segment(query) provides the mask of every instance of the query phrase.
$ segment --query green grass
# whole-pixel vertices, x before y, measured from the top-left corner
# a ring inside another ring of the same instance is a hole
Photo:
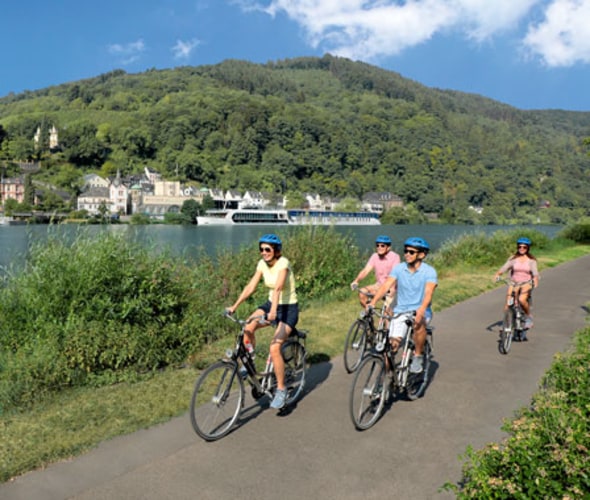
[[[150,375],[135,383],[126,382],[99,388],[79,388],[64,391],[24,411],[9,411],[0,416],[0,481],[5,481],[14,476],[58,460],[77,455],[112,437],[128,433],[166,421],[187,411],[193,384],[199,372],[193,367],[175,370],[169,369]],[[355,294],[349,292],[343,300],[318,301],[308,306],[301,314],[300,327],[311,331],[307,345],[312,360],[321,361],[341,354],[345,335],[349,326],[360,310]],[[495,267],[482,267],[441,269],[440,284],[435,295],[435,310],[440,310],[499,285],[491,283]],[[540,268],[544,269],[589,253],[590,247],[577,245],[538,253]],[[227,338],[206,346],[192,360],[194,364],[201,367],[220,357],[233,339]],[[269,337],[261,333],[259,338],[260,350]]]

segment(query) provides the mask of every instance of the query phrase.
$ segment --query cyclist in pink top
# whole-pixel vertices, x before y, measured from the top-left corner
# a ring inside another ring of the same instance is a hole
[[[520,286],[519,295],[519,301],[525,314],[528,316],[525,322],[525,328],[530,328],[533,326],[532,317],[530,313],[530,299],[532,288],[538,286],[539,276],[536,258],[530,252],[531,240],[525,237],[522,237],[517,240],[517,250],[499,270],[495,274],[493,279],[497,281],[501,275],[510,270],[510,278],[515,283],[520,283],[532,281],[532,283],[527,283]],[[512,287],[508,287],[508,297],[510,297],[512,292]],[[506,308],[508,302],[506,300]]]
[[[400,263],[400,256],[395,252],[391,250],[392,241],[387,235],[381,235],[376,238],[376,251],[372,254],[364,268],[360,272],[350,286],[353,290],[357,288],[359,283],[374,270],[376,282],[361,289],[366,293],[375,294],[379,287],[388,277],[393,267]],[[390,289],[385,298],[386,304],[389,306],[393,300],[395,289]],[[359,293],[359,299],[362,306],[365,307],[368,300],[366,295]]]

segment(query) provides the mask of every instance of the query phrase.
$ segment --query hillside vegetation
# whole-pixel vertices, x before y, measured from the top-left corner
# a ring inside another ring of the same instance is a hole
[[[590,205],[590,160],[584,138],[590,135],[590,114],[555,110],[523,111],[480,96],[428,88],[394,73],[367,64],[329,56],[318,58],[301,58],[260,65],[232,59],[213,66],[187,67],[129,75],[120,69],[94,78],[0,98],[0,158],[13,174],[12,160],[42,159],[45,180],[77,193],[80,175],[94,170],[105,175],[135,173],[148,166],[171,178],[217,188],[255,189],[271,193],[316,192],[323,195],[358,198],[370,191],[390,191],[419,212],[436,213],[446,222],[508,223],[513,222],[567,222],[588,214]],[[45,139],[54,124],[59,131],[60,149],[51,153],[46,140],[35,150],[33,136],[39,126]],[[390,222],[405,221],[399,210],[388,215]],[[481,214],[467,208],[484,207]]]

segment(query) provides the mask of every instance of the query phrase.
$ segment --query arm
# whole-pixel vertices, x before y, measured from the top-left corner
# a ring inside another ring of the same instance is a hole
[[[494,281],[497,281],[500,277],[503,274],[507,271],[512,268],[512,263],[510,259],[495,273],[494,277]]]
[[[369,303],[367,303],[367,307],[375,307],[376,303],[386,294],[389,289],[395,286],[397,280],[394,276],[389,276],[384,282]]]
[[[226,309],[229,314],[233,314],[240,304],[249,298],[255,290],[260,280],[262,273],[257,270],[236,301],[233,305]]]
[[[531,259],[531,275],[532,273],[533,286],[536,288],[539,284],[539,280],[540,276],[538,270],[537,261],[533,259],[532,261]]]
[[[351,284],[351,289],[355,289],[355,285],[358,286],[358,283],[364,279],[373,270],[373,266],[371,265],[369,261],[366,265],[359,273],[355,279]]]
[[[289,270],[288,268],[284,268],[279,271],[276,282],[275,286],[272,292],[271,304],[271,308],[267,319],[270,321],[274,321],[276,318],[280,295],[284,287],[287,277]]]
[[[425,289],[422,303],[416,312],[415,322],[419,324],[424,319],[427,308],[431,304],[434,291],[438,283],[432,282],[427,282],[425,285]]]

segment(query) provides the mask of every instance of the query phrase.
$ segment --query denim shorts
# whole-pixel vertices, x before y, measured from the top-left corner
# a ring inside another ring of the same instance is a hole
[[[287,325],[292,328],[294,328],[298,321],[299,310],[298,309],[298,304],[279,304],[277,307],[277,315],[276,319],[273,323],[281,322]],[[257,307],[261,310],[266,314],[270,313],[271,307],[271,303],[272,302],[268,301]]]

